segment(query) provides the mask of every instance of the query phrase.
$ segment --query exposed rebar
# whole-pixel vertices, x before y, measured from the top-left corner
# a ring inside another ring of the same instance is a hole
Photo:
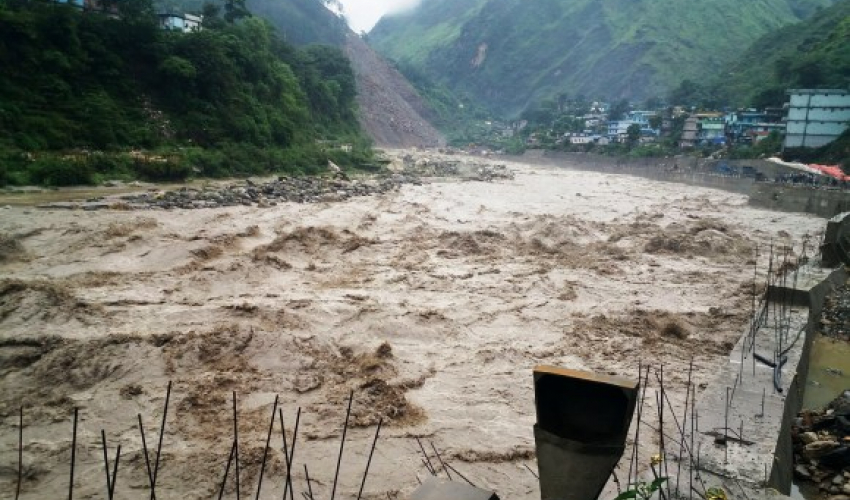
[[[452,480],[451,474],[448,470],[437,449],[434,445],[433,442],[429,442],[438,460],[446,473],[449,480]]]
[[[262,460],[261,464],[256,495],[256,500],[259,500],[262,486],[265,468],[270,444],[271,437],[273,430],[277,407],[279,399],[279,395],[276,394],[271,415],[271,419],[268,432]]]
[[[357,496],[357,500],[361,499],[362,494],[369,471],[372,459],[376,446],[379,435],[383,422],[383,417],[379,421],[374,438],[372,444],[367,462],[366,468],[362,479],[359,491]]]
[[[24,409],[22,405],[20,408],[20,412],[18,440],[18,465],[17,482],[15,500],[19,499],[22,482],[23,472],[23,423]]]
[[[156,500],[155,491],[158,478],[158,474],[163,440],[169,405],[170,397],[172,386],[172,381],[169,380],[167,387],[166,397],[165,402],[158,440],[157,451],[157,455],[154,467],[153,478],[153,482],[151,488],[151,493],[150,500]]]
[[[74,408],[73,430],[72,434],[71,457],[70,471],[69,492],[68,499],[73,500],[73,493],[75,474],[76,443],[77,437],[78,415],[78,408]]]
[[[351,410],[354,392],[353,389],[350,394],[346,416],[343,428],[342,436],[335,474],[331,496],[330,500],[334,500],[337,486],[339,473],[343,454],[345,441]]]

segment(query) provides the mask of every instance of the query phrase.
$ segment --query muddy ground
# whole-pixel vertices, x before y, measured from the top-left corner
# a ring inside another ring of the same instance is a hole
[[[67,493],[73,407],[80,408],[75,497],[102,498],[106,488],[100,430],[105,430],[112,458],[117,444],[123,446],[115,498],[145,497],[147,477],[136,415],[143,415],[148,443],[156,442],[167,382],[174,381],[158,481],[159,498],[207,499],[216,494],[232,443],[231,392],[237,390],[242,494],[254,491],[274,397],[280,395],[290,441],[297,407],[303,408],[293,472],[296,496],[306,489],[303,465],[308,465],[315,496],[329,499],[349,390],[356,392],[337,496],[355,499],[377,421],[385,419],[363,498],[404,498],[426,475],[414,436],[433,443],[446,461],[476,483],[511,499],[538,499],[537,481],[524,467],[534,467],[532,367],[547,364],[635,377],[639,362],[663,364],[673,404],[682,404],[689,360],[694,359],[696,383],[704,384],[744,329],[750,308],[755,248],[817,236],[825,225],[821,218],[751,209],[742,195],[642,179],[514,164],[516,180],[496,182],[437,182],[375,197],[325,204],[140,212],[47,211],[25,207],[0,208],[0,496],[12,499],[16,482],[18,410],[25,405],[23,499],[58,498]],[[277,423],[261,497],[281,498],[284,466]],[[227,492],[235,497],[232,477]]]

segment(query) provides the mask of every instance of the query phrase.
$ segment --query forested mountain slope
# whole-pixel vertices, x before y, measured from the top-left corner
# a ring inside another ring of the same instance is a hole
[[[850,89],[850,0],[842,0],[831,7],[820,11],[807,20],[774,31],[761,38],[725,71],[720,75],[715,84],[718,94],[725,100],[740,105],[776,105],[785,101],[785,90],[789,88],[829,88]]]
[[[337,138],[355,142],[359,136],[353,71],[340,49],[329,47],[297,48],[282,41],[270,25],[256,17],[230,24],[219,18],[206,18],[204,30],[193,33],[167,32],[158,27],[151,4],[139,1],[126,4],[139,9],[123,11],[123,19],[114,19],[99,13],[84,13],[66,5],[32,2],[11,8],[0,3],[0,135],[0,155],[16,151],[40,153],[50,151],[87,150],[119,151],[134,148],[173,150],[184,148],[200,152],[193,165],[209,175],[260,172],[281,168],[315,169],[327,163],[315,146],[317,139]],[[181,165],[181,176],[189,166]],[[30,181],[47,181],[37,176]]]
[[[563,93],[592,97],[641,99],[664,94],[685,78],[704,80],[719,72],[764,34],[804,18],[821,8],[832,4],[833,0],[703,0],[695,3],[678,0],[506,0],[430,0],[409,13],[383,19],[369,34],[370,43],[386,56],[426,74],[458,94],[472,98],[501,114],[516,114],[533,101]]]

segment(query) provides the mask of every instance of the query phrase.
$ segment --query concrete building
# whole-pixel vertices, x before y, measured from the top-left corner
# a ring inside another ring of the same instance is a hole
[[[687,118],[684,124],[683,132],[680,141],[680,148],[691,148],[696,145],[698,130],[698,118],[694,116]]]
[[[786,134],[784,148],[809,147],[816,148],[827,144],[833,141],[846,130],[850,121],[850,91],[845,90],[813,89],[792,89],[787,91],[789,98],[786,122]]]
[[[202,17],[184,13],[180,14],[176,13],[164,13],[158,15],[161,27],[167,30],[180,31],[186,33],[191,32],[200,31],[203,18]]]

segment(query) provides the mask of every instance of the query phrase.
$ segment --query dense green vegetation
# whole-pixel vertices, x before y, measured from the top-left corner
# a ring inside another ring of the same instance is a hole
[[[665,94],[685,77],[702,83],[719,71],[759,37],[780,27],[796,22],[823,7],[831,5],[834,0],[764,0],[756,2],[742,2],[735,0],[709,0],[685,3],[680,0],[639,0],[537,0],[532,4],[524,0],[433,0],[423,3],[411,13],[382,20],[369,35],[369,40],[380,52],[403,65],[409,65],[429,75],[456,94],[472,96],[491,111],[502,116],[516,116],[531,103],[566,92],[608,99],[628,98],[634,100]]]
[[[254,174],[274,171],[317,172],[331,159],[347,167],[370,161],[371,149],[359,130],[356,118],[354,77],[348,61],[339,49],[322,45],[297,48],[281,40],[267,22],[250,16],[236,22],[231,10],[207,9],[202,32],[180,33],[159,30],[149,0],[122,1],[122,19],[113,19],[99,13],[84,13],[65,5],[35,2],[0,1],[0,147],[0,182],[23,183],[33,182],[59,185],[92,182],[108,177],[180,180],[193,172],[211,176]],[[331,146],[340,142],[352,143],[356,149],[350,156]],[[130,149],[144,150],[145,154],[128,155]]]
[[[739,105],[763,106],[780,105],[786,101],[785,90],[789,88],[850,88],[850,0],[842,0],[833,6],[819,11],[808,20],[780,29],[761,38],[719,77],[714,85],[720,100]]]

